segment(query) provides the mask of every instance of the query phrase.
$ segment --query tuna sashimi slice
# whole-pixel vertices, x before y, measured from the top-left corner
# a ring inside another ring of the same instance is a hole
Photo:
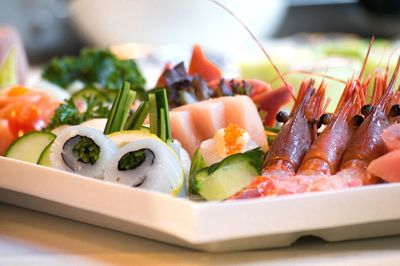
[[[200,146],[201,140],[197,132],[191,115],[189,111],[181,110],[179,111],[170,111],[170,121],[172,134],[173,138],[178,140],[189,154],[191,156],[193,155],[196,149]]]
[[[389,151],[392,151],[396,149],[400,149],[400,124],[393,124],[384,130],[381,136],[387,147]]]
[[[192,56],[190,61],[188,73],[193,76],[193,75],[198,74],[206,81],[209,82],[215,80],[219,80],[222,78],[222,74],[221,70],[206,57],[203,51],[199,45],[195,45],[193,49]]]
[[[390,152],[372,161],[369,165],[367,169],[369,173],[375,176],[379,177],[388,182],[400,182],[400,148]]]
[[[260,111],[264,112],[266,115],[264,119],[264,124],[270,126],[274,126],[276,114],[278,113],[280,108],[284,105],[290,102],[291,98],[290,91],[286,87],[282,87],[271,91],[266,90],[263,92],[261,91],[251,96],[253,101],[255,102],[258,107]]]
[[[220,101],[224,104],[225,110],[225,114],[226,124],[235,123],[248,132],[251,137],[260,147],[265,148],[268,146],[264,128],[256,106],[252,100],[247,96],[241,96],[235,96],[221,97],[214,100],[215,101]]]

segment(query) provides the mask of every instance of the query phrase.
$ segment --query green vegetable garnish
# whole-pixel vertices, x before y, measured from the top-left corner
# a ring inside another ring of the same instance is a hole
[[[135,99],[136,92],[130,90],[130,82],[124,82],[123,86],[119,91],[112,105],[110,113],[108,117],[106,126],[103,134],[109,134],[123,130],[129,114],[132,105]]]
[[[267,131],[275,133],[279,133],[280,132],[280,128],[269,127],[265,126],[264,128],[266,132]]]
[[[193,172],[194,173],[201,169],[206,167],[206,164],[204,159],[200,152],[199,148],[198,148],[193,155],[190,167],[190,176]]]
[[[94,87],[86,87],[74,93],[71,97],[74,101],[76,103],[82,101],[82,99],[94,97],[100,101],[110,103],[112,102],[115,96],[117,90],[111,90],[113,91],[107,90],[101,90]]]
[[[126,121],[125,130],[140,130],[142,127],[143,123],[146,118],[147,114],[148,114],[150,109],[150,105],[149,102],[145,101],[143,102],[142,102],[138,108],[134,113],[134,114],[129,117],[127,123]]]
[[[67,56],[62,58],[55,58],[51,60],[42,73],[43,78],[64,88],[68,87],[73,82],[77,80],[83,82],[87,86],[92,86],[110,89],[120,89],[124,81],[130,82],[133,90],[137,91],[140,97],[145,97],[144,89],[145,81],[134,60],[119,60],[108,50],[86,48],[82,50],[78,57]]]
[[[79,136],[79,141],[74,145],[73,150],[73,154],[78,160],[79,161],[87,164],[89,163],[92,165],[96,163],[99,158],[100,151],[100,147],[91,139],[85,136]]]
[[[107,118],[109,111],[109,107],[105,105],[95,97],[92,97],[83,99],[86,101],[86,109],[84,112],[80,112],[72,99],[68,100],[59,106],[56,110],[54,115],[45,130],[52,130],[57,127],[64,125],[77,125],[82,123],[88,120],[98,118]]]
[[[268,145],[270,145],[268,146],[272,145],[273,142],[276,138],[276,136],[268,135],[270,136],[267,136]]]
[[[157,135],[160,139],[169,144],[173,142],[170,125],[169,113],[169,109],[166,89],[157,89],[150,92],[148,96],[150,104],[150,132]]]
[[[120,160],[118,163],[118,170],[121,171],[131,170],[135,169],[143,163],[146,159],[146,154],[145,149],[141,149],[139,150],[133,151],[125,154]]]

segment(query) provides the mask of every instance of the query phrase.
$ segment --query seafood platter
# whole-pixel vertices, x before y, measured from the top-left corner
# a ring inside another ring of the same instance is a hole
[[[155,84],[146,84],[141,67],[133,59],[124,59],[112,49],[84,48],[79,55],[52,59],[41,71],[42,85],[29,87],[26,83],[28,68],[26,57],[18,35],[11,27],[1,27],[0,69],[0,201],[152,239],[205,251],[218,252],[287,246],[304,236],[316,236],[329,242],[400,234],[400,213],[397,203],[400,197],[400,91],[397,86],[400,61],[393,55],[370,68],[366,67],[374,44],[374,38],[367,44],[360,67],[344,78],[309,71],[299,83],[294,86],[274,62],[255,36],[251,34],[274,73],[277,83],[252,78],[225,76],[221,68],[208,57],[200,45],[194,45],[189,63],[166,63]],[[336,83],[336,101],[329,96],[330,84]]]

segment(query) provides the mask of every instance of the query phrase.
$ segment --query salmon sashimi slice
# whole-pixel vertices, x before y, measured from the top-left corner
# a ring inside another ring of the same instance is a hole
[[[173,138],[178,140],[189,154],[191,158],[195,151],[199,146],[201,142],[201,139],[194,125],[193,120],[191,114],[189,110],[179,110],[175,111],[170,111],[170,121],[172,134]]]

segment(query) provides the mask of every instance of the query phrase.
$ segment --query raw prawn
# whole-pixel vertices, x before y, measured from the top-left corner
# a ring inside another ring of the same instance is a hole
[[[362,90],[366,93],[366,87],[363,89],[357,86],[357,82],[352,78],[346,86],[342,94],[341,98],[333,116],[324,130],[313,143],[307,152],[302,162],[296,175],[284,180],[275,182],[274,194],[285,194],[300,193],[305,191],[310,184],[317,178],[334,174],[338,171],[343,154],[349,143],[352,136],[355,131],[356,127],[351,121],[351,117],[361,108],[354,104],[359,95],[358,91]]]
[[[381,136],[384,129],[389,126],[389,120],[386,113],[387,108],[393,93],[393,88],[395,84],[399,69],[400,61],[400,57],[389,85],[385,89],[378,103],[356,131],[351,141],[351,145],[345,151],[341,165],[341,170],[333,176],[321,177],[315,180],[308,189],[308,191],[322,191],[359,186],[377,183],[380,179],[370,176],[367,172],[367,167],[371,161],[381,156],[385,153],[385,146]]]
[[[296,174],[296,172],[304,156],[311,144],[314,136],[313,129],[308,120],[311,117],[307,117],[309,107],[313,102],[315,107],[322,105],[313,100],[322,93],[315,93],[314,80],[308,82],[304,81],[300,87],[298,96],[292,110],[291,116],[287,122],[283,125],[281,130],[270,148],[264,164],[263,175],[257,178],[249,185],[246,188],[232,196],[230,199],[237,199],[261,197],[275,193],[274,181],[278,180],[285,180]],[[320,102],[322,97],[318,97]]]

